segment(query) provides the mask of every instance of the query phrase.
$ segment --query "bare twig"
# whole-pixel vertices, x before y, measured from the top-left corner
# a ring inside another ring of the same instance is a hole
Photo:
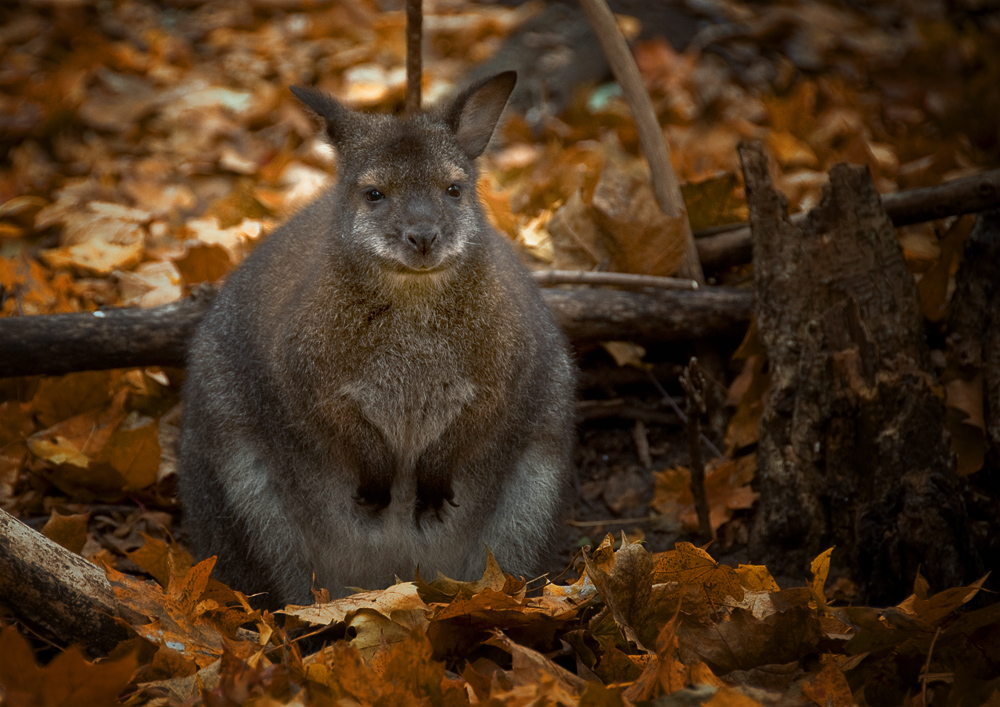
[[[406,39],[407,43],[406,64],[406,86],[405,109],[407,114],[415,114],[421,109],[422,49],[422,0],[406,0]]]
[[[647,371],[647,376],[662,397],[662,401],[668,405],[677,415],[680,420],[684,425],[688,424],[689,416],[680,408],[675,400],[652,373]],[[706,445],[716,458],[723,456],[722,452],[718,448],[707,436],[701,433],[701,442]]]
[[[677,415],[657,410],[651,410],[626,403],[624,399],[614,399],[612,400],[586,400],[578,403],[578,409],[580,416],[583,420],[591,420],[615,417],[634,420],[646,424],[677,425],[679,421]]]
[[[613,16],[605,0],[580,0],[582,8],[594,30],[633,115],[642,148],[650,167],[653,186],[660,208],[668,217],[681,219],[687,244],[687,249],[679,271],[681,275],[703,284],[705,280],[691,231],[678,181],[671,164],[669,151],[650,99],[634,59],[622,34],[618,29]]]
[[[705,396],[705,381],[696,359],[692,357],[684,373],[680,376],[679,381],[686,392],[691,476],[690,484],[702,536],[706,542],[714,540],[715,536],[710,522],[709,507],[705,487],[705,468],[701,450],[701,418],[708,412]]]
[[[646,426],[641,420],[636,420],[633,430],[633,435],[636,446],[637,455],[643,467],[648,470],[652,468],[652,461]]]
[[[571,519],[566,521],[567,525],[580,528],[599,527],[607,525],[641,523],[646,523],[655,521],[661,519],[663,516],[653,515],[641,517],[608,519],[589,521],[579,521]]]
[[[928,652],[922,676],[922,704],[927,706],[926,691],[931,660],[935,644],[942,628],[938,627],[932,639]]]
[[[631,289],[644,289],[648,288],[674,290],[695,290],[699,288],[699,284],[695,280],[679,278],[642,275],[628,273],[585,271],[544,270],[533,273],[534,281],[541,286],[573,284],[616,286]]]

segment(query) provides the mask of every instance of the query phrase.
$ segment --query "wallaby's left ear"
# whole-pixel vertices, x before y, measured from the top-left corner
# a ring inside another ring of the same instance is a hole
[[[482,154],[488,144],[509,97],[516,83],[517,75],[515,71],[506,71],[489,78],[467,89],[455,99],[446,114],[446,120],[455,132],[460,146],[469,158],[475,158]]]
[[[327,134],[336,148],[344,138],[351,120],[352,112],[337,101],[331,96],[315,88],[307,87],[291,86],[291,91],[302,103],[324,120]]]

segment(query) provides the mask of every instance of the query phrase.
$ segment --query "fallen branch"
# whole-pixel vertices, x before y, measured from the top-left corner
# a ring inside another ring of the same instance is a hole
[[[699,289],[699,285],[696,281],[682,278],[664,277],[612,272],[587,271],[543,270],[532,273],[535,281],[540,286],[547,286],[573,284],[622,287],[628,289],[649,289],[682,290],[690,291]]]
[[[881,195],[882,206],[896,227],[951,216],[977,212],[1000,206],[1000,169],[990,171],[932,186],[919,188]],[[706,267],[719,268],[750,261],[752,252],[751,231],[747,223],[707,230],[711,235],[696,236],[696,245],[702,262]],[[799,212],[789,217],[792,225],[802,227],[807,219],[807,212]]]
[[[188,342],[214,296],[214,289],[202,285],[190,297],[163,306],[145,309],[121,308],[92,312],[37,316],[9,317],[0,319],[0,377],[46,374],[60,374],[74,371],[153,366],[184,366]]]
[[[737,332],[749,322],[752,309],[752,298],[749,292],[733,288],[705,287],[695,291],[631,292],[600,289],[572,290],[544,290],[543,295],[559,324],[574,343],[614,340],[628,340],[640,342],[690,340]]]
[[[641,146],[650,168],[653,189],[660,208],[669,218],[681,220],[687,245],[687,249],[679,270],[680,275],[704,284],[705,280],[676,175],[671,163],[669,150],[650,98],[631,52],[605,0],[580,0],[581,6],[597,37],[614,75],[622,89],[623,94],[632,113]]]
[[[60,645],[80,644],[93,657],[106,654],[132,634],[116,618],[125,615],[104,574],[99,568],[80,556],[65,549],[22,523],[4,511],[0,509],[0,602],[10,609],[21,622]]]
[[[183,366],[187,344],[211,302],[212,290],[202,287],[194,296],[167,305],[146,309],[113,309],[97,312],[0,319],[0,377],[66,373],[74,371],[153,366]],[[684,340],[737,332],[748,323],[752,307],[752,293],[730,288],[703,288],[697,291],[673,291],[567,290],[545,289],[542,294],[569,338],[576,344],[605,340],[630,340],[644,342]]]

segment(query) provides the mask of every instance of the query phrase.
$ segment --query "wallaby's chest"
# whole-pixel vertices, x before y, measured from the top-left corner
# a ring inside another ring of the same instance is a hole
[[[361,358],[355,361],[357,374],[343,383],[338,393],[354,402],[363,416],[380,430],[402,460],[414,460],[430,444],[441,436],[447,428],[475,399],[479,388],[470,373],[470,352],[462,342],[452,335],[425,329],[417,332],[397,329],[396,336],[383,338]]]

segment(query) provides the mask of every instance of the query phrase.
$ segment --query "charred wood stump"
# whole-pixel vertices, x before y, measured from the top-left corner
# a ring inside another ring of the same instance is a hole
[[[945,427],[943,395],[933,376],[916,289],[895,234],[866,168],[841,164],[834,167],[820,204],[800,226],[788,221],[785,198],[772,187],[763,148],[757,143],[740,146],[754,241],[756,318],[771,370],[771,388],[761,424],[758,477],[761,499],[751,536],[752,552],[772,569],[799,576],[820,551],[836,545],[835,562],[851,572],[868,602],[894,604],[909,594],[918,571],[938,590],[971,580],[981,568],[968,536],[966,511]]]

